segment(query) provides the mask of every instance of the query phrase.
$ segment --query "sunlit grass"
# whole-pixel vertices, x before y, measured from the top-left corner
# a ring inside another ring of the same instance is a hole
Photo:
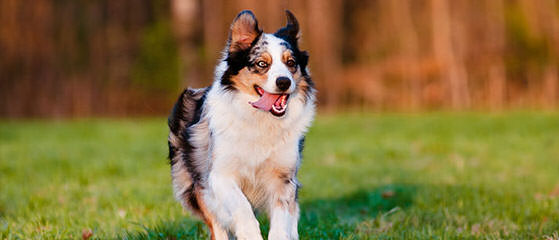
[[[302,239],[451,238],[493,238],[542,239],[546,236],[556,236],[559,229],[559,113],[458,114],[436,113],[432,114],[348,114],[319,117],[307,137],[303,166],[298,174],[303,185],[299,196],[302,210],[299,231]],[[82,232],[92,231],[93,238],[164,239],[184,239],[207,238],[205,226],[182,210],[172,197],[168,164],[166,158],[166,124],[164,119],[125,120],[104,120],[0,122],[0,239],[21,239],[82,238]],[[263,231],[268,229],[265,217],[261,216]]]

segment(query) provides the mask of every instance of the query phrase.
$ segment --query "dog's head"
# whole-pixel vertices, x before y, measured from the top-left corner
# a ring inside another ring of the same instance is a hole
[[[274,115],[280,117],[286,113],[291,96],[299,94],[306,99],[312,90],[312,83],[306,69],[309,55],[304,51],[300,51],[298,47],[299,29],[298,21],[290,11],[286,11],[287,17],[287,25],[272,34],[265,33],[259,28],[257,20],[252,12],[245,10],[238,14],[231,25],[228,42],[226,48],[226,56],[227,68],[223,74],[220,83],[226,90],[237,91],[253,96],[256,101],[250,103],[253,107],[264,111],[268,111]]]

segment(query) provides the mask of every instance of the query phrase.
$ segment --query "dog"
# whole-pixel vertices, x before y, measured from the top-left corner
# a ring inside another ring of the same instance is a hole
[[[229,35],[223,55],[216,68],[214,81],[209,87],[198,89],[186,89],[179,97],[168,119],[169,133],[168,142],[172,181],[175,198],[186,208],[202,219],[209,228],[212,239],[262,239],[259,224],[254,214],[254,208],[266,212],[270,220],[269,239],[298,239],[297,227],[299,215],[297,196],[300,185],[296,176],[301,161],[305,135],[314,118],[316,101],[315,95],[316,91],[307,67],[309,55],[298,47],[300,32],[298,21],[290,11],[286,11],[287,24],[274,33],[263,33],[254,14],[249,9],[239,13],[230,26]]]

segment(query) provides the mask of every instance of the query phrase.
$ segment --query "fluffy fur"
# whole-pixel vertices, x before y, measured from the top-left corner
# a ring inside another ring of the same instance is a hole
[[[271,223],[268,239],[298,239],[297,224],[299,213],[297,194],[299,186],[296,176],[301,159],[305,133],[313,120],[315,109],[315,91],[307,69],[308,54],[298,48],[299,27],[294,15],[287,11],[287,25],[273,34],[263,33],[251,11],[243,11],[233,21],[222,59],[216,68],[214,81],[211,86],[201,89],[187,89],[180,96],[168,120],[170,132],[168,140],[172,180],[176,199],[206,222],[211,231],[212,239],[262,239],[258,224],[252,209],[259,208],[267,212]],[[274,100],[272,110],[267,108],[266,98]],[[287,100],[283,103],[275,99],[279,96]]]

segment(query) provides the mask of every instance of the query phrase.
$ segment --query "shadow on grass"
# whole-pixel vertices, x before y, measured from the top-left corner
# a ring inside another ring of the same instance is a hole
[[[299,232],[302,239],[338,239],[341,237],[347,236],[354,231],[358,223],[363,221],[370,220],[399,209],[407,208],[413,204],[413,198],[417,190],[417,186],[404,184],[393,184],[376,188],[372,190],[361,190],[346,196],[332,199],[319,199],[307,201],[301,203],[301,213],[299,225]]]
[[[299,224],[299,234],[302,239],[338,239],[349,235],[352,233],[359,222],[372,219],[395,210],[405,208],[413,204],[413,199],[418,187],[414,185],[396,184],[378,187],[372,190],[361,190],[351,194],[337,198],[329,199],[317,199],[301,202],[301,214]],[[120,238],[127,239],[209,239],[206,228],[202,222],[184,218],[183,220],[171,222],[162,222],[154,227],[146,227],[142,226],[143,231],[135,232],[127,232],[121,235]],[[269,223],[265,216],[259,216],[263,235],[266,236],[269,229]]]

